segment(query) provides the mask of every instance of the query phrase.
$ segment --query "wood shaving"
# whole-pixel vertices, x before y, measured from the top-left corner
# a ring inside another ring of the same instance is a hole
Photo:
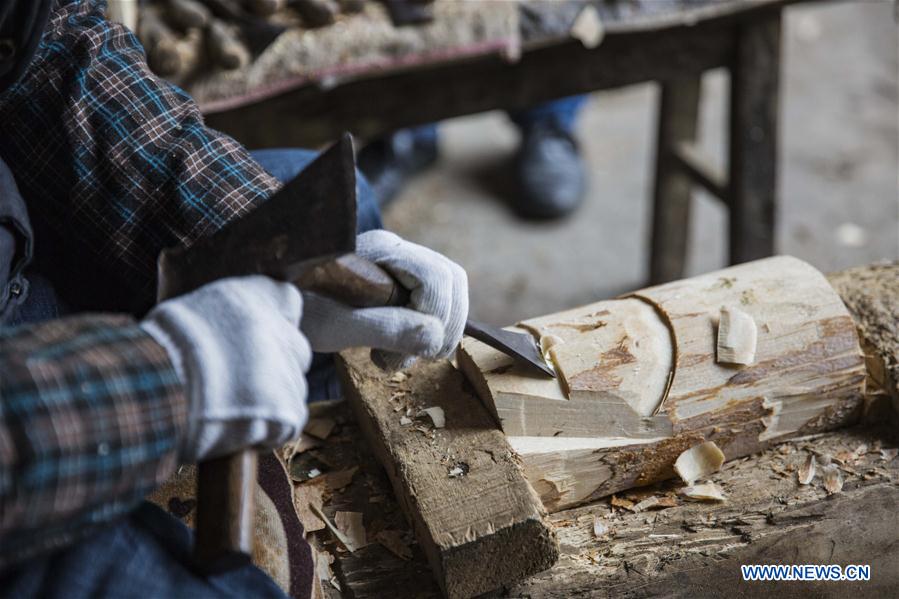
[[[817,462],[813,453],[809,455],[797,474],[799,484],[804,485],[810,484],[816,476],[817,468]]]
[[[336,425],[335,420],[325,417],[321,417],[317,418],[310,418],[307,423],[303,432],[318,439],[325,440],[331,433]]]
[[[412,419],[407,416],[403,415],[405,416],[401,416],[400,421],[399,421],[401,426],[407,426],[412,424]]]
[[[881,448],[880,450],[881,458],[886,461],[889,462],[896,458],[899,453],[899,448]]]
[[[440,407],[434,406],[422,410],[420,414],[426,414],[431,420],[435,428],[445,428],[445,415],[444,410]]]
[[[599,515],[593,515],[593,533],[595,538],[600,538],[604,536],[608,533],[608,529],[606,525],[602,522]]]
[[[633,511],[637,512],[675,507],[678,505],[677,501],[674,497],[666,496],[661,497],[650,497],[634,505]]]
[[[736,307],[721,307],[720,312],[717,341],[717,362],[722,363],[744,365],[750,365],[754,363],[757,343],[757,328],[753,317]]]
[[[722,489],[713,483],[706,483],[697,485],[684,487],[679,492],[689,499],[700,501],[709,501],[722,502],[726,501],[726,497]]]
[[[409,375],[401,371],[396,372],[387,379],[389,383],[394,383],[398,384],[406,381],[409,377]]]
[[[334,537],[343,548],[351,552],[355,550],[351,540],[339,529],[331,521],[324,513],[320,507],[315,505],[310,505],[310,510],[323,522],[325,527],[331,532]]]
[[[294,509],[301,524],[306,533],[317,531],[325,528],[325,524],[315,513],[315,509],[321,510],[325,490],[325,486],[321,480],[301,484],[294,484],[292,496]]]
[[[469,472],[470,468],[468,464],[463,462],[459,462],[449,469],[448,474],[449,478],[459,478],[465,476]]]
[[[628,510],[633,511],[635,503],[625,498],[620,498],[613,494],[610,500],[610,504],[615,507],[623,508]]]
[[[345,535],[348,543],[347,549],[352,552],[357,550],[367,545],[366,538],[366,533],[363,522],[363,514],[359,512],[354,512],[336,511],[334,519],[336,527]]]
[[[725,460],[725,456],[713,441],[708,441],[682,452],[675,462],[674,469],[677,473],[688,486],[692,485],[698,480],[718,471]]]
[[[605,30],[598,12],[595,7],[591,5],[587,5],[578,14],[571,27],[569,33],[572,37],[580,41],[586,49],[595,48],[603,39]]]
[[[830,464],[824,468],[823,472],[824,484],[825,489],[829,495],[841,493],[844,482],[843,475],[839,468],[835,464]]]
[[[329,491],[338,491],[344,488],[350,484],[355,474],[358,470],[358,466],[353,467],[326,474],[325,481]]]
[[[402,532],[395,530],[382,530],[376,535],[374,540],[383,546],[392,553],[403,560],[410,560],[413,555],[409,546],[404,540],[404,536]]]
[[[292,446],[291,456],[297,454],[304,453],[304,452],[321,446],[321,441],[306,433],[302,433],[299,439]]]

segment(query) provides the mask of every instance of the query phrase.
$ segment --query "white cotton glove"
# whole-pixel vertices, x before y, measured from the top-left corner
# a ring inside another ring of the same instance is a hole
[[[183,462],[193,462],[228,454],[249,447],[276,447],[298,436],[307,419],[305,373],[310,366],[312,354],[309,343],[298,329],[304,301],[295,286],[260,276],[219,280],[188,294],[159,303],[139,325],[167,350],[185,387],[190,403],[190,423],[182,453]]]
[[[468,313],[468,290],[466,273],[460,266],[433,250],[406,241],[394,234],[383,230],[374,230],[357,236],[356,254],[381,266],[410,291],[410,304],[406,307],[353,308],[313,293],[304,293],[305,309],[301,326],[315,351],[329,353],[353,347],[374,347],[373,357],[378,364],[389,369],[407,368],[416,356],[435,358],[452,356],[461,339]]]

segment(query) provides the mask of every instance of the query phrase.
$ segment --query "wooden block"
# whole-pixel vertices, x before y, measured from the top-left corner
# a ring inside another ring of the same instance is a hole
[[[527,481],[507,441],[478,399],[467,388],[463,376],[445,361],[416,365],[405,378],[384,373],[372,364],[365,349],[341,353],[337,363],[346,393],[366,439],[385,469],[441,588],[447,597],[471,597],[508,585],[551,566],[558,558],[559,550],[552,530],[546,525],[541,502]],[[434,429],[429,419],[416,417],[421,409],[439,406],[445,411],[445,428]]]
[[[548,351],[560,375],[558,381],[532,378],[513,366],[506,357],[467,338],[459,354],[459,364],[498,419],[522,459],[527,476],[550,512],[560,510],[629,488],[672,477],[672,463],[682,451],[705,441],[715,441],[729,459],[761,450],[772,442],[846,425],[856,420],[865,384],[865,365],[854,322],[839,296],[818,271],[797,259],[779,256],[636,292],[625,299],[608,301],[525,322],[520,325],[539,336],[557,335],[562,338]],[[721,364],[716,356],[717,322],[722,306],[733,306],[752,318],[757,328],[757,345],[752,365]]]

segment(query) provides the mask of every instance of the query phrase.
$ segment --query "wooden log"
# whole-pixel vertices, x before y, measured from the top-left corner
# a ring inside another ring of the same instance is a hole
[[[342,353],[338,363],[345,390],[367,442],[385,468],[440,587],[447,597],[471,597],[508,585],[551,566],[558,558],[558,547],[552,533],[543,520],[544,512],[540,501],[526,480],[505,438],[477,398],[467,390],[460,374],[446,361],[418,365],[410,377],[392,376],[374,367],[365,350]],[[444,409],[446,428],[434,429],[425,420],[416,418],[422,408],[435,406]]]
[[[459,353],[459,364],[510,438],[510,443],[524,462],[525,472],[550,512],[673,476],[672,463],[682,451],[705,441],[715,441],[729,459],[753,453],[790,436],[808,434],[849,424],[857,418],[866,376],[864,360],[852,318],[835,291],[818,271],[795,258],[779,257],[738,266],[694,278],[636,292],[625,299],[605,302],[521,323],[539,336],[558,335],[563,339],[549,350],[560,376],[558,382],[530,378],[512,366],[509,359],[466,338]],[[745,366],[718,363],[716,353],[716,329],[720,306],[736,306],[755,320],[758,336],[755,363]],[[666,326],[654,329],[634,315],[633,303],[645,302]]]
[[[881,417],[890,417],[895,423],[899,423],[899,262],[894,262],[857,267],[829,275],[828,280],[837,291],[852,315],[857,327],[865,356],[868,377],[866,383],[867,419],[874,422],[883,421]]]

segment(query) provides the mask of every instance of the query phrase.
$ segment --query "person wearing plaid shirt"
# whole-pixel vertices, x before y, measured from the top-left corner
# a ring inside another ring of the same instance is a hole
[[[196,575],[189,564],[190,535],[174,518],[140,500],[179,466],[249,447],[275,447],[300,434],[306,413],[303,400],[321,386],[307,376],[313,351],[332,352],[355,346],[377,347],[403,366],[410,355],[447,356],[458,343],[467,313],[467,282],[462,269],[442,256],[381,230],[360,234],[356,251],[392,272],[412,292],[408,307],[353,309],[260,276],[219,281],[153,308],[156,254],[165,246],[191,243],[254,209],[314,156],[298,150],[258,153],[266,168],[233,139],[206,128],[195,104],[184,92],[154,77],[147,68],[143,49],[129,30],[104,20],[104,2],[96,0],[6,0],[0,4],[0,590],[11,596],[284,596],[272,581],[252,566],[207,579]],[[361,188],[359,216],[363,229],[380,225],[371,192]]]

